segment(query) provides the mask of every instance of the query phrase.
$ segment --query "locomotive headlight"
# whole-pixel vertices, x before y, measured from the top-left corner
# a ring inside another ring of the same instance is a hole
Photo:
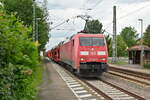
[[[100,60],[106,60],[106,58],[100,58]]]
[[[87,51],[80,51],[80,55],[89,55],[89,52]]]
[[[104,51],[99,51],[98,50],[97,55],[106,55],[106,52]]]
[[[85,59],[83,58],[79,59],[83,61]]]

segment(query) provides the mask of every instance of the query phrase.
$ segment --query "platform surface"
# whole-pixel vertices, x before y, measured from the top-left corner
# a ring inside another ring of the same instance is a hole
[[[44,63],[45,63],[43,67],[44,67],[43,83],[41,84],[38,96],[38,100],[79,100],[76,97],[66,84],[62,79],[54,68],[54,67],[50,61],[44,61]]]

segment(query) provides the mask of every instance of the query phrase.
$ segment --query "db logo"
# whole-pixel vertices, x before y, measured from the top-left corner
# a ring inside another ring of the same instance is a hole
[[[96,52],[91,52],[91,55],[96,55]]]

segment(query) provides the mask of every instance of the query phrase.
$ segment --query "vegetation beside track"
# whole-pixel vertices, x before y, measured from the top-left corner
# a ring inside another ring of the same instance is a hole
[[[118,60],[113,64],[120,65],[127,65],[128,63],[127,58],[125,57],[123,58],[118,58]],[[112,57],[111,59],[108,59],[108,63],[110,63],[111,65],[112,61]]]
[[[150,69],[150,64],[144,64],[144,68],[149,69]]]
[[[127,62],[123,61],[118,61],[114,64],[119,65],[124,65],[129,64]]]
[[[42,68],[39,61],[38,52],[37,46],[31,41],[30,37],[31,29],[30,27],[26,27],[21,21],[16,18],[14,14],[9,15],[5,13],[5,11],[1,5],[0,7],[0,100],[36,100],[37,88],[41,81],[42,75]]]
[[[3,7],[8,15],[9,14],[15,13],[15,16],[24,23],[22,23],[22,24],[28,27],[33,26],[33,6],[34,2],[32,1],[35,1],[35,9],[36,13],[35,14],[36,18],[35,21],[36,19],[36,24],[38,24],[38,42],[40,45],[38,46],[39,50],[43,50],[43,49],[45,46],[49,38],[48,36],[50,28],[49,30],[49,23],[47,21],[48,16],[48,12],[42,7],[38,5],[37,0],[0,0],[1,4],[2,2]],[[30,33],[29,37],[31,37],[36,33],[30,32],[29,35]],[[36,26],[37,28],[37,25]]]

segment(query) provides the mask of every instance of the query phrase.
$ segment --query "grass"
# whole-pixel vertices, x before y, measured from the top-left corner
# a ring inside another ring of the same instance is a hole
[[[40,66],[37,66],[37,68],[34,74],[35,74],[34,78],[35,78],[33,82],[33,86],[37,87],[38,86],[42,83],[42,79],[43,75],[42,76],[43,72],[43,68],[40,64]]]
[[[119,61],[118,59],[116,63],[113,64],[120,65],[124,65],[128,64],[128,62],[124,60],[119,59]],[[110,59],[109,58],[108,63],[112,64],[112,60]]]
[[[150,69],[150,64],[144,64],[144,68],[146,69]]]
[[[128,62],[122,61],[118,61],[114,64],[119,65],[124,65],[128,64]]]
[[[43,69],[42,64],[38,66],[37,66],[33,75],[33,79],[34,78],[29,88],[35,89],[34,95],[33,93],[34,98],[37,98],[38,93],[39,89],[39,86],[42,82],[43,73]]]

